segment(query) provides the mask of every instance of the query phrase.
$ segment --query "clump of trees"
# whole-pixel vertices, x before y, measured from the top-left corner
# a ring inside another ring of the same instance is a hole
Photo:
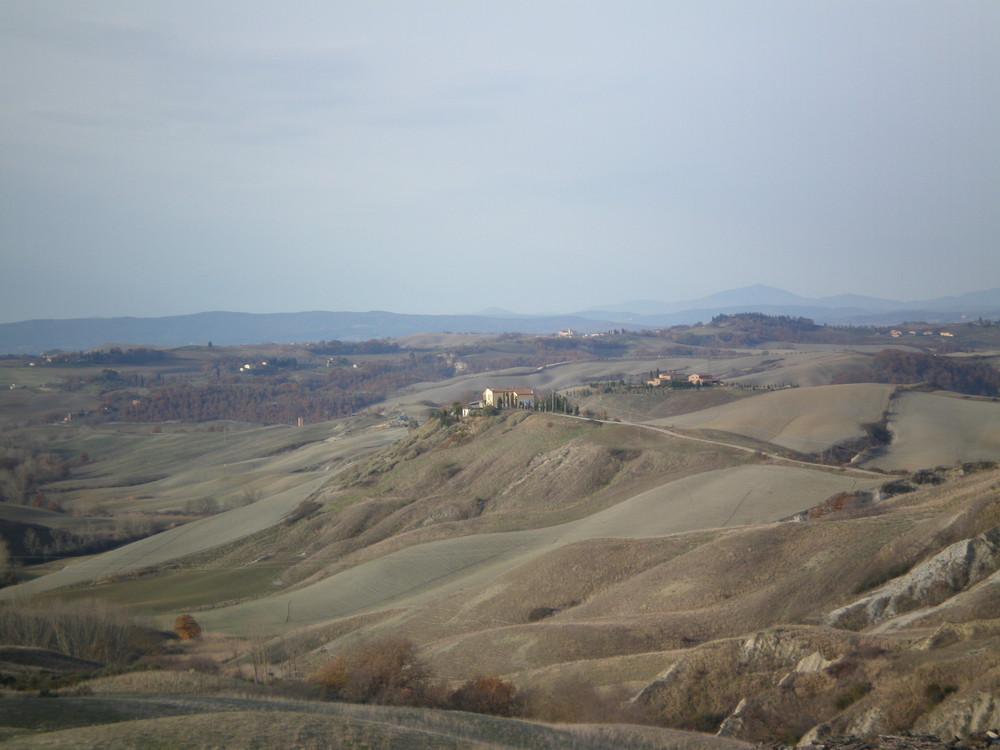
[[[809,318],[783,315],[769,315],[757,312],[734,313],[714,316],[707,326],[700,323],[695,326],[678,326],[655,332],[655,336],[683,345],[672,351],[664,350],[662,354],[691,354],[693,350],[684,351],[682,347],[699,347],[703,352],[706,347],[754,347],[769,341],[783,341],[808,343],[853,344],[870,341],[878,331],[872,327],[819,325]]]
[[[449,706],[456,710],[510,717],[524,714],[525,704],[514,685],[494,676],[482,675],[467,681],[449,694]]]
[[[33,445],[9,443],[0,447],[0,501],[27,505],[35,496],[39,487],[46,483],[67,478],[72,470],[70,462],[58,454]]]
[[[129,364],[134,365],[161,362],[169,358],[168,352],[162,350],[143,348],[130,348],[123,350],[118,347],[112,347],[106,351],[102,349],[83,352],[63,353],[57,354],[50,357],[49,363],[53,365],[104,364]]]
[[[98,600],[70,602],[48,601],[41,602],[6,602],[0,605],[0,643],[54,650],[74,657],[93,660],[109,665],[123,665],[133,661],[151,648],[156,639],[155,631],[140,624],[122,608]]]
[[[550,412],[568,414],[579,414],[579,407],[575,406],[569,399],[558,393],[552,392],[552,393],[541,395],[535,401],[535,410],[545,412]]]
[[[4,539],[13,557],[24,564],[35,564],[58,558],[103,552],[126,543],[147,537],[163,529],[163,522],[156,524],[149,520],[138,516],[132,516],[110,525],[97,526],[77,532],[71,532],[47,526],[0,520],[0,538]]]

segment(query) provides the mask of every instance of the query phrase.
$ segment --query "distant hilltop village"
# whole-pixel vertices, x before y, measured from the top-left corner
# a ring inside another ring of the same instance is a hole
[[[470,403],[462,409],[463,416],[468,416],[470,412],[486,408],[501,409],[534,409],[539,408],[544,411],[552,410],[569,412],[569,402],[563,397],[556,395],[539,397],[531,387],[487,387],[483,392],[482,399]],[[687,375],[677,371],[650,372],[650,378],[644,382],[647,386],[703,387],[724,385],[723,381],[706,372],[696,372]]]

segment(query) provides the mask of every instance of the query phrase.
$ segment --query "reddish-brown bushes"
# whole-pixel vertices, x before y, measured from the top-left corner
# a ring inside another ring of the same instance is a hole
[[[174,622],[173,630],[181,639],[188,640],[200,637],[202,630],[199,624],[191,614],[184,614],[177,617]]]
[[[629,703],[626,693],[599,693],[591,687],[569,679],[548,690],[519,691],[515,685],[493,675],[480,675],[468,680],[456,689],[449,691],[440,684],[433,684],[431,672],[418,657],[415,645],[407,639],[388,637],[361,643],[331,659],[307,677],[306,682],[323,689],[329,698],[351,702],[417,706],[473,712],[508,717],[522,716],[557,722],[596,723],[652,723],[646,707]]]
[[[308,681],[325,689],[331,697],[351,702],[402,705],[420,705],[426,703],[430,673],[426,666],[418,659],[415,645],[407,639],[388,637],[362,643],[346,654],[336,657],[309,676]]]
[[[458,710],[502,716],[514,716],[523,715],[524,705],[514,685],[497,677],[484,675],[467,681],[449,695],[449,707]]]

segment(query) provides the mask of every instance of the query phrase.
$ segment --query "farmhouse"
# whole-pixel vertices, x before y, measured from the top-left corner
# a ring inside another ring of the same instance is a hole
[[[710,374],[706,373],[693,373],[688,376],[688,381],[695,385],[716,385],[721,384],[719,380]]]
[[[483,402],[487,405],[499,408],[533,408],[535,401],[535,395],[532,388],[497,388],[487,387],[483,393]]]
[[[686,380],[686,377],[681,373],[675,370],[669,370],[664,372],[659,372],[655,378],[646,381],[648,385],[657,386],[673,382]]]

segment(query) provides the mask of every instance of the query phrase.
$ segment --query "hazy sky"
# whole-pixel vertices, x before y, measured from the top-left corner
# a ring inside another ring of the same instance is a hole
[[[0,18],[0,321],[115,315],[154,316],[205,311],[385,310],[424,313],[473,312],[492,305],[523,312],[570,311],[636,299],[679,300],[760,282],[812,297],[850,292],[912,301],[1000,286],[1000,6],[996,0],[723,2],[437,1],[2,0]]]

